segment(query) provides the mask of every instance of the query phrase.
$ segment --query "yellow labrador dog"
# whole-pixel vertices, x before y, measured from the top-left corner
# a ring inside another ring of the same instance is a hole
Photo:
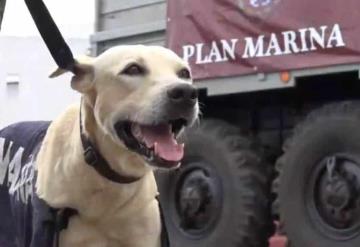
[[[160,247],[161,222],[158,203],[156,199],[158,192],[153,173],[154,168],[172,169],[178,167],[184,154],[184,144],[178,142],[176,138],[183,128],[194,123],[198,115],[197,91],[193,88],[189,65],[171,51],[163,47],[135,45],[114,47],[97,57],[77,60],[75,67],[76,75],[72,78],[71,87],[82,94],[82,104],[70,108],[51,124],[47,132],[37,158],[38,177],[36,183],[36,194],[53,208],[72,208],[77,210],[78,214],[70,219],[68,226],[60,235],[60,247]],[[106,171],[112,172],[115,177],[124,178],[124,183],[113,181],[93,167],[89,165],[84,157],[84,146],[89,145],[95,148],[109,166]],[[58,70],[51,77],[59,76],[66,71]]]

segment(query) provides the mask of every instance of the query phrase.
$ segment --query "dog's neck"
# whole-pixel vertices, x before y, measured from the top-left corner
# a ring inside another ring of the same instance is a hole
[[[106,177],[113,182],[122,183],[130,183],[140,179],[150,169],[145,163],[143,159],[136,154],[129,155],[129,151],[124,147],[119,148],[119,144],[116,144],[111,136],[104,134],[105,133],[96,122],[93,106],[85,100],[84,100],[80,107],[81,107],[80,114],[80,128],[82,145],[84,150],[90,148],[97,152],[102,158],[97,160],[95,166],[100,168],[98,171],[100,175]],[[91,158],[88,162],[90,166],[95,159]],[[114,172],[112,177],[107,175],[106,172]],[[127,153],[124,155],[124,151]]]
[[[156,186],[151,169],[144,165],[144,161],[137,155],[118,145],[108,136],[104,133],[96,123],[91,106],[88,104],[83,104],[83,122],[86,133],[98,148],[101,153],[115,171],[125,175],[139,176],[144,177],[137,182],[125,185],[113,183],[100,175],[91,167],[85,163],[83,156],[83,149],[80,138],[79,115],[79,107],[72,107],[50,125],[37,159],[38,175],[36,186],[39,197],[43,199],[51,206],[57,208],[71,207],[76,209],[81,213],[87,213],[91,218],[101,214],[103,210],[109,210],[100,203],[106,204],[107,199],[112,202],[109,206],[115,205],[118,209],[122,205],[129,204],[129,200],[136,198],[147,201],[153,200],[157,192]],[[143,189],[146,184],[146,190]]]

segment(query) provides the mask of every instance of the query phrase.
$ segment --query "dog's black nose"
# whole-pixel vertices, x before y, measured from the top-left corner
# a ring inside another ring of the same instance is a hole
[[[189,84],[181,83],[175,85],[168,89],[167,93],[168,97],[172,103],[177,104],[183,106],[194,106],[197,101],[198,96],[198,92],[196,88]]]

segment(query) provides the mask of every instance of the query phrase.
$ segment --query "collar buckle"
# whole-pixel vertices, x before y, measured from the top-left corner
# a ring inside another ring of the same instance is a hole
[[[96,166],[97,162],[98,162],[98,158],[95,151],[94,150],[91,146],[88,146],[84,151],[84,158],[86,162],[87,163],[93,167]]]

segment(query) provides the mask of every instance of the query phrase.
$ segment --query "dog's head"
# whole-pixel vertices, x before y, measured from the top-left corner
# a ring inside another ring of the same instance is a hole
[[[90,98],[94,116],[97,124],[104,133],[110,136],[117,145],[124,146],[130,150],[144,157],[150,165],[165,168],[177,167],[184,155],[184,145],[177,142],[177,137],[184,128],[193,124],[197,117],[199,110],[196,90],[192,85],[192,80],[189,65],[173,52],[163,47],[135,45],[137,46],[122,46],[111,48],[96,58],[81,60],[77,60],[75,67],[76,74],[72,80],[72,87]],[[56,76],[64,71],[58,70],[51,75]]]

